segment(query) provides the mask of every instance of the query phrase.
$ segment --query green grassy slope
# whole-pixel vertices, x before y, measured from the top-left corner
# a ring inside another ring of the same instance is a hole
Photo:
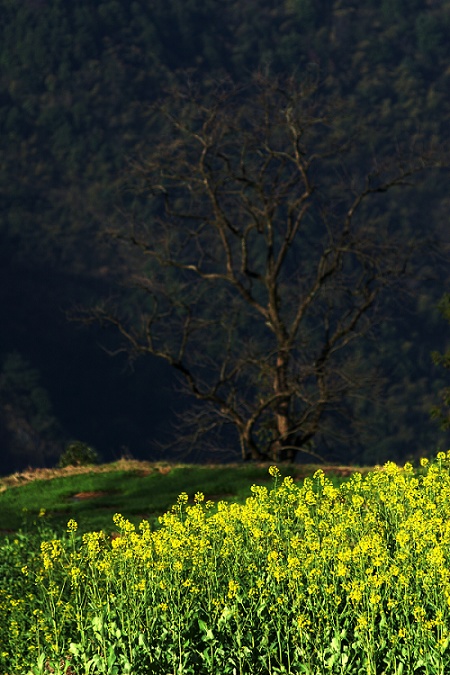
[[[250,495],[251,484],[271,483],[267,465],[258,464],[244,465],[192,465],[139,462],[131,460],[121,460],[114,463],[92,467],[73,467],[60,470],[36,470],[0,479],[0,533],[4,534],[35,523],[41,510],[45,510],[45,520],[56,529],[64,528],[70,518],[77,520],[81,531],[104,529],[109,532],[115,529],[111,517],[118,512],[137,524],[144,518],[155,520],[172,506],[181,492],[187,492],[191,500],[197,491],[205,493],[205,499],[218,500],[243,500]],[[297,482],[317,470],[315,465],[282,466],[282,475],[291,475]],[[328,467],[328,472],[339,480],[352,471],[346,467]]]

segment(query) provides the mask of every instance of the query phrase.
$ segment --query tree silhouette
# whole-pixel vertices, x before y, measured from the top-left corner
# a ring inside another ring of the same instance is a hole
[[[432,157],[411,147],[405,156],[397,148],[393,156],[381,162],[361,151],[361,134],[346,131],[345,105],[326,101],[316,87],[291,80],[271,81],[258,75],[248,86],[236,87],[225,81],[205,93],[179,89],[153,110],[158,139],[132,168],[137,182],[133,216],[129,217],[126,230],[110,232],[125,246],[124,255],[129,261],[123,280],[134,291],[127,296],[127,311],[104,303],[83,316],[116,326],[132,356],[149,353],[167,361],[178,373],[195,406],[183,417],[190,430],[183,438],[196,446],[202,437],[231,430],[237,434],[243,459],[280,461],[293,460],[299,451],[312,453],[312,442],[341,433],[353,397],[374,394],[375,380],[357,357],[356,341],[375,325],[385,291],[397,292],[408,273],[416,248],[393,219],[381,211],[376,201],[395,188],[412,186],[414,177],[434,163]]]

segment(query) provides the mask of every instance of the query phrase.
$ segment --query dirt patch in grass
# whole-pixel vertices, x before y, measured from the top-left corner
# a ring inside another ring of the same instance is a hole
[[[99,491],[86,491],[77,493],[71,496],[70,499],[76,501],[80,501],[94,499],[112,494],[114,493],[110,491],[103,491],[97,490]]]

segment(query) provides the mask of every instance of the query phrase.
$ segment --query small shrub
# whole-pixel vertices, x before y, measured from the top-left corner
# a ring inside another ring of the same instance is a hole
[[[98,463],[99,459],[97,452],[85,443],[78,441],[70,443],[60,457],[58,464],[59,469],[69,466],[84,466]]]

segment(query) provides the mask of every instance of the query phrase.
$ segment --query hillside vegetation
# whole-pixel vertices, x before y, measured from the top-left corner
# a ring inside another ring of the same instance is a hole
[[[64,311],[78,303],[85,304],[114,294],[119,273],[130,263],[112,247],[99,244],[103,230],[121,222],[131,203],[124,189],[129,179],[130,160],[143,157],[153,141],[150,131],[149,106],[188,79],[201,89],[225,76],[242,85],[258,70],[271,74],[293,74],[317,83],[325,96],[344,102],[348,129],[357,129],[363,119],[369,130],[361,154],[383,156],[408,139],[418,151],[431,144],[447,153],[450,106],[450,1],[392,0],[355,2],[298,0],[217,3],[213,0],[125,1],[1,0],[0,55],[0,307],[3,328],[0,340],[0,439],[6,471],[55,462],[63,443],[78,437],[96,446],[107,460],[120,455],[124,447],[143,459],[149,456],[154,439],[166,441],[173,415],[168,410],[183,408],[183,399],[168,392],[173,382],[168,372],[153,361],[138,366],[134,375],[124,373],[124,359],[110,360],[98,350],[97,341],[113,349],[118,345],[108,333],[76,331],[65,323]],[[374,337],[361,347],[361,359],[379,371],[384,387],[377,401],[366,404],[356,400],[350,414],[364,417],[365,437],[330,449],[336,461],[369,463],[417,455],[446,441],[428,415],[444,383],[429,354],[445,346],[444,330],[436,305],[448,281],[448,268],[424,258],[424,281],[410,282],[411,297],[406,301],[393,297],[387,318]],[[449,208],[448,175],[439,171],[420,182],[412,198],[397,197],[375,216],[385,223],[391,211],[399,214],[395,224],[408,240],[410,233],[433,240],[446,233]]]

